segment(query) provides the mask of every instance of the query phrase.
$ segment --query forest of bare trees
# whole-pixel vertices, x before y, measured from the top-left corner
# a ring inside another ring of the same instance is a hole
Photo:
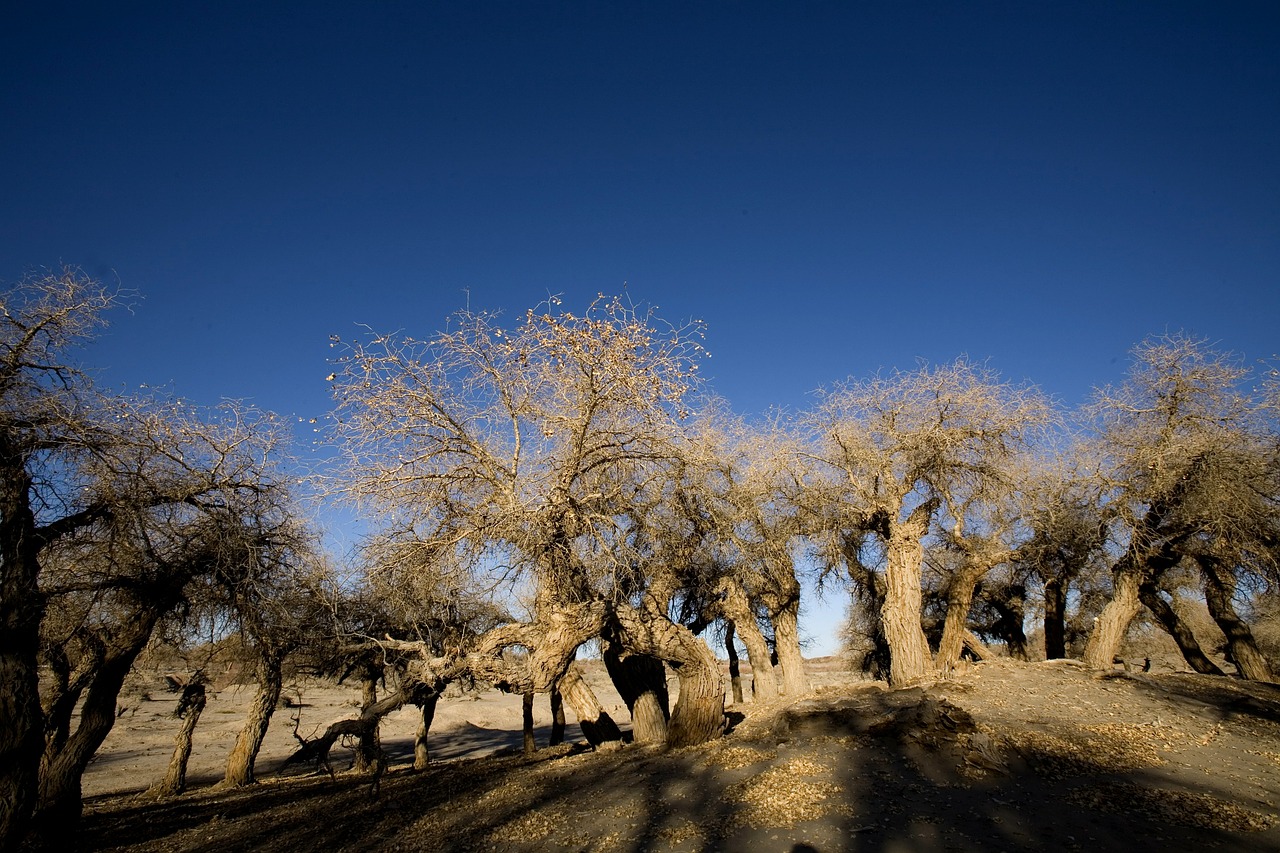
[[[320,756],[342,735],[361,739],[364,770],[379,774],[378,720],[407,704],[421,709],[421,764],[435,703],[449,684],[478,682],[568,707],[594,744],[622,736],[574,665],[584,646],[603,657],[637,741],[683,747],[716,738],[724,730],[727,689],[738,702],[804,695],[802,593],[816,582],[848,599],[848,662],[897,688],[946,678],[964,656],[1073,657],[1109,670],[1136,625],[1167,633],[1191,670],[1270,682],[1277,661],[1264,636],[1280,610],[1280,385],[1276,372],[1187,335],[1161,335],[1136,344],[1127,378],[1075,411],[970,359],[868,376],[833,382],[808,410],[744,418],[701,381],[702,323],[668,323],[648,308],[606,295],[577,310],[552,300],[515,317],[462,311],[422,338],[377,334],[333,342],[330,461],[307,468],[293,459],[289,429],[276,416],[234,403],[206,411],[168,397],[127,395],[96,388],[80,353],[126,296],[72,270],[29,278],[4,291],[0,329],[0,850],[15,850],[32,831],[49,837],[72,830],[81,811],[80,777],[113,726],[124,679],[146,648],[236,637],[259,690],[226,768],[224,786],[248,785],[288,666],[362,684],[361,711],[302,747]],[[350,507],[371,531],[355,555],[326,554],[316,519],[331,505]],[[753,697],[722,681],[719,651],[736,667],[739,647],[751,664]],[[182,790],[182,754],[157,796]]]

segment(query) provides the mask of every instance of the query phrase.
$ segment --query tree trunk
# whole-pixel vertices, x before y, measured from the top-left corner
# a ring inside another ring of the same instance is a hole
[[[164,779],[159,783],[151,787],[146,793],[151,796],[162,797],[176,796],[184,791],[188,764],[193,745],[193,733],[206,704],[205,684],[197,681],[185,686],[175,715],[184,721],[175,741],[175,747]]]
[[[366,773],[375,772],[378,766],[381,749],[379,732],[380,720],[373,725],[366,727],[359,733],[358,744],[355,752],[353,769],[358,773]],[[362,681],[362,716],[377,704],[377,678],[368,674]]]
[[[1113,590],[1112,597],[1095,621],[1085,648],[1084,661],[1091,669],[1108,670],[1113,668],[1116,655],[1130,624],[1141,609],[1140,588],[1142,580],[1134,557],[1127,555],[1117,565],[1113,573]]]
[[[1067,587],[1065,582],[1057,578],[1044,581],[1044,631],[1046,659],[1061,659],[1066,657],[1066,621]]]
[[[0,451],[4,456],[0,477],[0,853],[14,852],[25,837],[36,805],[40,763],[44,744],[38,682],[39,625],[44,607],[38,587],[39,567],[34,519],[29,506],[30,481],[21,462],[12,460],[9,442],[0,438]]]
[[[889,684],[894,687],[906,686],[924,680],[933,673],[932,659],[921,621],[922,607],[922,573],[923,549],[920,539],[924,532],[922,524],[904,523],[894,530],[886,544],[886,591],[881,617],[890,651]]]
[[[987,566],[969,563],[953,575],[947,591],[947,606],[942,634],[936,659],[936,667],[944,677],[955,667],[965,646],[968,618],[977,582],[987,570]]]
[[[607,741],[621,741],[622,735],[616,724],[599,703],[594,693],[582,677],[578,665],[572,664],[559,682],[559,691],[577,716],[584,735],[593,747],[598,746]]]
[[[229,756],[223,785],[231,787],[247,786],[255,782],[254,769],[256,759],[269,727],[270,721],[279,701],[282,685],[283,655],[274,650],[260,649],[257,670],[258,688],[241,731]]]
[[[435,713],[439,695],[434,693],[422,701],[420,706],[421,716],[415,735],[414,748],[414,760],[413,769],[418,772],[427,769],[429,758],[428,737]]]
[[[772,618],[774,628],[775,644],[782,676],[783,692],[790,697],[795,698],[808,692],[810,688],[800,644],[799,625],[799,611],[800,603],[798,585],[794,595],[774,611]]]
[[[566,724],[562,695],[558,687],[553,687],[550,692],[550,703],[552,719],[552,727],[549,742],[549,746],[556,746],[563,743]]]
[[[1226,636],[1229,653],[1242,678],[1270,683],[1274,678],[1269,664],[1258,648],[1248,625],[1238,615],[1232,603],[1235,591],[1235,577],[1222,561],[1209,557],[1197,558],[1202,571],[1206,601],[1211,615]]]
[[[741,585],[734,578],[723,578],[716,588],[722,599],[721,609],[725,616],[733,622],[736,631],[746,647],[752,672],[752,696],[759,701],[769,701],[776,698],[779,692],[768,643],[759,629],[755,614]]]
[[[725,619],[725,643],[733,700],[736,705],[744,704],[744,698],[741,679],[739,658],[736,648],[734,623],[732,619]]]
[[[993,659],[993,655],[988,647],[971,631],[966,630],[964,634],[964,647],[970,651],[979,661],[987,661]]]
[[[118,645],[110,651],[100,666],[88,689],[81,710],[79,723],[61,751],[50,761],[46,772],[40,780],[36,819],[41,831],[49,838],[62,837],[78,823],[82,810],[81,783],[84,770],[113,727],[116,719],[117,701],[125,679],[134,661],[149,638],[159,614],[153,613],[146,616],[137,616],[123,636],[117,638]]]
[[[1198,641],[1190,628],[1178,615],[1171,606],[1160,594],[1154,584],[1142,584],[1139,589],[1140,600],[1153,614],[1159,623],[1174,640],[1187,664],[1197,673],[1211,675],[1224,675],[1223,671],[1205,655]]]
[[[617,642],[604,642],[603,659],[612,682],[631,713],[633,742],[641,744],[660,744],[666,741],[670,709],[665,667],[661,661],[650,656],[626,653]]]
[[[535,693],[527,692],[522,695],[522,716],[523,754],[527,756],[532,755],[537,751],[534,729],[534,701]]]
[[[679,696],[669,722],[667,744],[674,747],[698,744],[717,736],[724,730],[724,687],[716,658],[707,645],[686,628],[673,622],[653,605],[640,610],[621,604],[615,608],[615,635],[628,651],[661,659],[670,665],[680,679]]]

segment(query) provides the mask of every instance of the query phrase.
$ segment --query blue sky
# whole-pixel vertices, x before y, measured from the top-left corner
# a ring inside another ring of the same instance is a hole
[[[1095,385],[1120,379],[1129,347],[1148,334],[1184,329],[1257,359],[1280,349],[1280,7],[1273,3],[916,3],[8,2],[0,15],[0,281],[13,282],[29,269],[72,264],[142,295],[85,356],[108,386],[163,385],[202,404],[232,397],[307,420],[327,411],[328,336],[370,327],[427,335],[463,304],[517,314],[554,292],[572,309],[623,287],[671,319],[706,319],[712,385],[741,412],[806,405],[819,384],[966,354],[1075,404]]]

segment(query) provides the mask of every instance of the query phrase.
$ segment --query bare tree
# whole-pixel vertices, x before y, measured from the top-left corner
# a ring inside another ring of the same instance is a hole
[[[1100,389],[1091,410],[1108,465],[1105,475],[1112,489],[1108,508],[1120,554],[1112,569],[1112,597],[1098,619],[1085,652],[1086,663],[1097,668],[1109,668],[1126,630],[1146,599],[1159,607],[1152,595],[1164,576],[1186,559],[1201,559],[1210,598],[1217,584],[1249,562],[1246,554],[1266,554],[1266,538],[1274,534],[1276,513],[1275,434],[1269,421],[1270,406],[1247,385],[1252,373],[1235,356],[1214,350],[1205,342],[1181,334],[1150,339],[1136,347],[1129,377],[1121,387]],[[1269,678],[1269,671],[1258,668],[1251,677]]]
[[[891,655],[889,679],[894,685],[914,682],[933,674],[935,665],[922,625],[922,570],[926,538],[940,519],[946,518],[956,541],[972,533],[967,526],[976,508],[1009,488],[1009,466],[1034,435],[1050,421],[1050,407],[1034,388],[1009,386],[988,369],[962,360],[949,365],[840,385],[825,394],[816,409],[807,416],[815,500],[822,502],[816,515],[826,527],[831,554],[858,554],[856,568],[875,562],[883,566],[884,585],[879,614]]]
[[[382,519],[385,540],[419,555],[412,564],[445,577],[462,572],[471,588],[488,588],[511,599],[521,587],[530,592],[529,622],[491,631],[476,643],[487,650],[469,661],[494,677],[487,679],[518,692],[548,692],[563,678],[579,644],[606,632],[630,654],[653,656],[673,666],[681,679],[680,698],[672,714],[669,743],[694,743],[716,734],[723,723],[723,695],[713,654],[684,628],[667,618],[663,590],[649,587],[644,568],[616,558],[629,501],[650,477],[677,458],[686,396],[696,383],[698,327],[670,328],[620,300],[601,298],[583,315],[532,310],[510,329],[490,315],[461,312],[445,331],[426,342],[381,336],[346,348],[335,373],[336,435],[348,459],[343,489]],[[516,672],[500,652],[516,644],[526,651]]]

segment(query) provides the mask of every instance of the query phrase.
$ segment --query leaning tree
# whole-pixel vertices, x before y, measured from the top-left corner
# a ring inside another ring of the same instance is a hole
[[[652,477],[679,458],[687,396],[697,382],[700,327],[672,327],[620,299],[600,297],[583,315],[557,311],[558,299],[506,326],[495,315],[461,312],[444,331],[426,340],[384,336],[345,345],[334,374],[334,433],[345,459],[340,488],[378,518],[382,542],[395,543],[420,571],[455,575],[461,567],[471,588],[487,588],[503,604],[528,601],[526,620],[497,628],[433,666],[434,673],[467,670],[514,693],[549,692],[565,676],[580,644],[604,636],[632,655],[652,657],[671,665],[682,685],[667,736],[670,744],[696,743],[715,735],[723,725],[723,690],[714,656],[703,642],[667,616],[671,592],[650,566],[622,557],[630,502]]]

